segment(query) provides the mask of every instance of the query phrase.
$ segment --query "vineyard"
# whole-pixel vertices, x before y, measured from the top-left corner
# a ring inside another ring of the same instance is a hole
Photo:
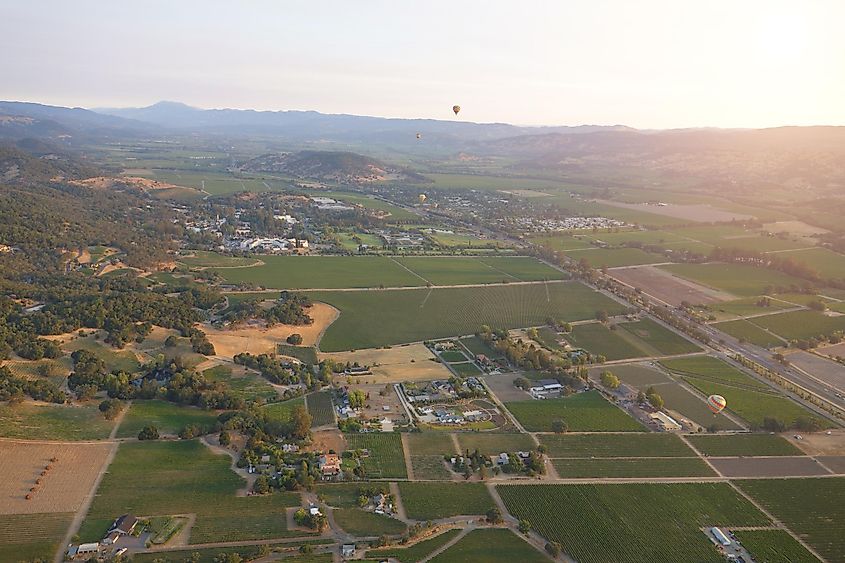
[[[547,455],[554,457],[691,457],[696,455],[680,438],[673,434],[661,433],[641,434],[605,434],[601,435],[587,434],[565,434],[543,435],[539,439],[547,449]]]
[[[829,561],[842,561],[845,554],[845,477],[818,479],[779,479],[738,481],[740,488],[752,497]]]
[[[384,549],[370,550],[366,552],[367,559],[377,559],[382,560],[386,558],[391,558],[403,563],[415,563],[426,557],[426,556],[455,538],[461,531],[457,529],[451,529],[434,537],[421,541],[409,547],[404,548],[398,547]]]
[[[403,479],[408,477],[403,454],[403,448],[400,435],[396,433],[373,433],[371,434],[345,434],[349,450],[367,450],[369,454],[362,458],[362,463],[368,478],[396,478]]]
[[[692,458],[642,458],[628,459],[606,458],[600,459],[578,458],[560,458],[551,460],[560,478],[646,478],[716,476],[715,472],[701,459],[697,457]]]
[[[738,539],[757,561],[765,563],[816,563],[820,561],[784,530],[755,530],[753,531],[739,531],[735,532]]]
[[[548,558],[510,530],[501,528],[491,529],[474,529],[456,543],[430,561],[434,563],[455,563],[481,561],[485,563],[548,563]]]
[[[741,456],[797,456],[804,455],[802,451],[781,436],[766,434],[738,434],[734,435],[692,435],[687,438],[699,452],[706,455],[718,457]]]
[[[520,433],[505,434],[489,433],[458,433],[457,438],[460,445],[462,453],[468,452],[473,453],[476,449],[483,455],[497,455],[503,452],[512,453],[518,451],[529,451],[535,449],[536,445],[529,435]]]
[[[154,425],[162,435],[176,435],[184,428],[189,425],[195,425],[208,431],[212,430],[217,420],[217,412],[200,409],[196,407],[180,405],[160,400],[134,400],[131,405],[118,431],[118,437],[134,437],[147,425]]]
[[[384,534],[391,535],[399,535],[405,532],[407,527],[402,521],[394,519],[388,516],[376,514],[355,508],[333,509],[333,516],[338,525],[347,533],[357,536],[379,536]]]
[[[560,419],[566,422],[569,431],[640,432],[646,430],[643,426],[623,411],[604,399],[598,391],[588,391],[564,398],[556,399],[519,401],[506,403],[507,408],[528,431],[552,431],[553,420]]]
[[[495,505],[484,483],[435,483],[405,482],[399,484],[401,499],[409,518],[423,521],[462,515],[483,515]]]
[[[305,396],[308,410],[312,417],[312,427],[316,427],[333,424],[335,421],[333,403],[332,405],[331,391],[322,391]]]
[[[40,560],[47,561],[52,560],[54,554],[72,520],[73,513],[41,513],[39,514],[13,515],[0,515],[0,561],[33,561]]]
[[[405,433],[405,437],[410,448],[411,455],[416,456],[429,455],[441,457],[447,454],[455,454],[455,447],[449,434],[438,432],[416,433]]]
[[[450,480],[453,476],[446,467],[442,456],[434,455],[425,455],[421,456],[411,455],[411,465],[415,479],[432,480]]]
[[[725,561],[699,528],[707,526],[766,526],[770,523],[755,507],[725,483],[686,483],[676,484],[545,485],[499,485],[497,489],[511,514],[529,520],[536,531],[548,540],[560,542],[568,553],[581,563],[639,563],[643,561],[689,561],[719,563]]]
[[[501,285],[485,287],[346,292],[312,292],[312,299],[329,303],[341,311],[340,317],[329,327],[320,343],[321,351],[328,352],[366,348],[476,333],[483,324],[498,328],[513,328],[543,325],[548,317],[571,321],[592,318],[597,310],[605,310],[612,315],[624,311],[621,305],[581,284],[573,281],[524,285]]]
[[[16,405],[0,404],[0,436],[12,438],[55,440],[83,440],[102,439],[108,437],[114,422],[105,420],[96,405],[88,406],[67,406],[63,405],[23,403]]]

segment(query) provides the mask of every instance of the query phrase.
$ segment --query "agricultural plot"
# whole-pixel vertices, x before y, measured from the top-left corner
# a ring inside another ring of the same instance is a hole
[[[575,325],[570,333],[566,333],[565,337],[573,346],[583,348],[595,355],[603,355],[608,361],[634,358],[648,355],[645,351],[636,346],[631,340],[625,338],[616,332],[620,329],[610,330],[603,323],[592,323]]]
[[[355,483],[331,483],[329,484],[320,484],[315,488],[319,498],[328,505],[335,508],[354,508],[358,507],[358,500],[362,485]]]
[[[674,275],[668,271],[655,266],[644,266],[631,268],[615,269],[610,272],[611,276],[632,287],[640,289],[650,295],[670,305],[677,306],[685,302],[695,304],[706,304],[735,299],[731,294],[716,290]]]
[[[642,425],[623,411],[604,399],[598,391],[589,391],[563,398],[555,399],[522,401],[506,403],[507,408],[528,431],[552,431],[553,420],[561,419],[567,423],[569,431],[641,432],[646,430]]]
[[[31,403],[26,403],[16,405],[0,404],[0,436],[10,438],[53,440],[94,440],[107,438],[115,422],[106,420],[95,405],[78,406]]]
[[[605,268],[624,267],[629,266],[660,263],[668,261],[665,256],[648,252],[633,247],[631,248],[601,248],[577,249],[566,251],[566,255],[573,260],[577,261],[586,260],[591,267],[596,269]]]
[[[289,421],[293,410],[296,406],[305,406],[304,397],[298,397],[296,398],[285,401],[273,403],[266,405],[262,408],[269,420],[284,422]]]
[[[744,530],[735,532],[736,536],[758,563],[819,563],[819,560],[787,532],[783,530]]]
[[[428,539],[416,543],[409,547],[393,547],[384,549],[368,550],[365,555],[369,559],[375,559],[382,560],[388,558],[394,559],[402,563],[416,563],[424,558],[431,553],[445,545],[451,541],[462,531],[458,529],[451,529],[440,534]]]
[[[444,518],[462,515],[483,515],[495,505],[484,483],[441,483],[401,482],[399,486],[402,502],[409,518],[422,521]]]
[[[783,396],[734,387],[695,377],[684,377],[685,380],[705,395],[717,394],[723,396],[727,402],[727,408],[753,425],[762,426],[765,418],[770,417],[780,420],[788,426],[792,425],[799,417],[813,417],[814,415],[801,406]],[[829,423],[822,418],[822,427],[828,427]]]
[[[697,457],[665,459],[663,458],[603,459],[556,458],[551,460],[560,478],[647,478],[715,476],[716,474],[703,460]]]
[[[769,287],[782,287],[786,288],[803,286],[808,282],[777,271],[741,264],[708,263],[704,264],[672,264],[658,267],[676,275],[710,287],[736,295],[749,297],[763,294],[765,289]]]
[[[312,427],[317,427],[327,425],[334,424],[335,420],[334,409],[331,395],[331,391],[322,391],[310,394],[306,396],[306,402],[309,414],[312,416]]]
[[[756,317],[752,319],[741,319],[716,323],[711,326],[741,341],[748,342],[765,348],[769,348],[786,345],[784,339],[759,327],[755,322],[765,317]]]
[[[541,236],[531,237],[530,241],[534,244],[558,251],[581,250],[594,249],[593,240],[585,236],[576,237],[568,234],[561,234],[553,236]]]
[[[192,251],[191,255],[178,257],[178,261],[190,267],[196,268],[235,267],[253,266],[261,264],[261,260],[256,258],[240,257],[235,257],[208,251],[197,251]]]
[[[602,563],[608,561],[619,563],[638,563],[645,560],[662,561],[689,561],[718,563],[725,560],[699,528],[706,526],[766,526],[770,523],[754,506],[725,483],[677,483],[668,484],[500,485],[497,489],[511,515],[529,520],[535,530],[548,540],[560,542],[569,554],[581,563]]]
[[[549,434],[540,436],[540,442],[546,447],[548,456],[554,458],[591,458],[642,457],[695,457],[696,455],[677,435],[665,433],[644,433],[642,434]]]
[[[787,356],[788,361],[799,368],[811,374],[818,379],[840,390],[845,390],[845,368],[840,364],[819,355],[808,352],[800,351],[796,351]],[[817,351],[823,354],[829,353],[829,349],[823,348]]]
[[[758,315],[770,313],[774,313],[793,306],[778,299],[771,299],[766,307],[758,305],[761,297],[755,296],[710,305],[710,310],[714,313],[718,320],[723,320],[752,315]]]
[[[802,451],[779,435],[763,434],[737,434],[733,435],[693,435],[686,437],[700,453],[710,456],[719,457],[742,456],[798,456],[803,455]]]
[[[368,450],[368,455],[362,459],[363,467],[368,478],[392,478],[403,479],[408,477],[404,459],[402,442],[399,433],[372,433],[370,434],[344,434],[350,450]]]
[[[277,493],[265,496],[239,497],[234,494],[245,485],[244,480],[230,469],[231,459],[227,456],[214,454],[198,441],[125,442],[120,445],[116,456],[104,477],[79,534],[82,541],[95,541],[101,538],[115,517],[128,512],[150,516],[195,513],[197,518],[189,539],[193,543],[269,539],[303,533],[287,531],[284,514],[287,507],[300,505],[301,499],[299,493]]]
[[[280,343],[276,345],[277,353],[281,355],[294,358],[306,364],[310,364],[315,365],[319,363],[318,357],[315,348],[312,346],[296,346]]]
[[[376,514],[355,508],[333,509],[333,516],[338,525],[347,533],[355,536],[366,537],[386,535],[400,535],[406,531],[407,527],[402,521],[394,519],[388,516]]]
[[[518,281],[536,281],[564,279],[567,275],[531,257],[487,257],[483,258],[463,257],[403,257],[395,260],[412,271],[417,275],[435,285],[450,285],[496,283],[504,283]]]
[[[469,359],[461,351],[453,350],[447,350],[439,353],[442,360],[449,363],[456,362],[464,362]]]
[[[538,551],[528,543],[508,529],[493,528],[491,529],[474,529],[442,553],[430,560],[433,563],[464,563],[468,561],[483,561],[487,563],[548,563],[549,559],[546,555]]]
[[[455,448],[452,440],[449,434],[437,432],[429,432],[419,433],[415,432],[404,434],[406,439],[412,456],[437,456],[441,457],[448,454],[455,454]]]
[[[320,192],[320,196],[333,198],[353,205],[357,205],[369,210],[378,211],[389,213],[389,221],[400,221],[419,220],[419,215],[402,208],[383,200],[356,193],[342,192]]]
[[[491,348],[480,338],[476,336],[471,336],[460,339],[460,343],[470,352],[475,356],[478,355],[484,355],[490,358],[497,358],[502,356]]]
[[[262,256],[263,265],[254,267],[230,268],[215,270],[229,283],[252,283],[266,288],[281,289],[375,287],[383,286],[388,287],[417,286],[424,285],[423,281],[390,258],[377,256]]]
[[[648,318],[644,318],[638,321],[632,322],[620,323],[617,327],[627,331],[657,350],[661,354],[666,355],[670,355],[690,353],[700,351],[700,347],[683,337],[669,329]]]
[[[482,375],[481,371],[474,363],[468,362],[463,363],[457,363],[449,364],[450,369],[454,371],[458,375],[464,378],[469,377]]]
[[[580,283],[572,282],[491,287],[349,292],[317,292],[310,294],[313,299],[329,303],[341,311],[340,317],[328,328],[320,344],[321,350],[327,352],[376,347],[476,333],[483,324],[499,328],[513,328],[543,325],[548,317],[571,321],[593,318],[597,310],[605,310],[611,315],[623,312],[623,306]]]
[[[489,456],[498,454],[504,452],[528,451],[536,449],[536,445],[529,435],[521,433],[502,434],[494,433],[459,433],[456,435],[463,454],[468,450],[471,454],[477,449],[480,454]]]
[[[845,315],[829,316],[816,311],[802,310],[771,315],[755,318],[754,323],[788,340],[799,339],[806,339],[833,334],[833,332],[845,330]]]
[[[822,278],[831,279],[840,279],[845,278],[845,256],[825,248],[814,248],[808,249],[804,249],[781,253],[779,257],[790,258],[796,262],[805,264],[817,272]]]
[[[622,365],[615,365],[610,370],[625,383],[639,389],[644,389],[649,386],[672,382],[671,378],[664,373],[646,364],[626,364]],[[608,368],[605,367],[595,367],[590,370],[591,375],[597,376]]]
[[[0,515],[0,561],[14,562],[21,561],[51,561],[69,526],[73,517],[73,513],[40,513],[34,514]]]
[[[702,397],[682,387],[679,383],[673,382],[655,387],[655,391],[664,399],[665,408],[677,412],[684,417],[689,419],[703,428],[713,428],[717,430],[740,430],[744,428],[720,412],[715,418]]]
[[[15,362],[4,361],[2,365],[10,370],[16,377],[33,380],[46,379],[60,386],[61,386],[73,368],[71,359],[67,357],[57,359],[45,359],[34,361],[13,361]]]
[[[719,359],[709,356],[697,356],[664,360],[660,362],[665,368],[679,375],[693,376],[704,379],[739,387],[772,392],[772,388]]]
[[[411,466],[415,479],[430,480],[451,480],[453,474],[446,468],[443,456],[431,455],[411,455]]]
[[[736,482],[740,488],[751,496],[791,530],[797,534],[822,556],[830,561],[842,561],[845,553],[845,478],[826,478],[824,479],[787,479],[748,480]]]
[[[205,378],[210,381],[218,381],[226,383],[231,391],[249,401],[261,400],[266,401],[277,399],[279,395],[277,391],[262,377],[250,371],[242,369],[237,369],[238,374],[233,373],[232,367],[225,365],[221,365],[202,371]]]
[[[755,477],[799,477],[829,475],[830,473],[812,458],[806,456],[796,457],[779,457],[737,458],[710,458],[709,461],[712,465],[721,475],[732,478]]]
[[[207,432],[213,430],[217,421],[218,412],[214,411],[203,410],[192,406],[184,406],[161,400],[134,400],[120,426],[117,437],[136,437],[143,427],[149,425],[155,426],[161,435],[176,435],[188,425],[196,425]]]

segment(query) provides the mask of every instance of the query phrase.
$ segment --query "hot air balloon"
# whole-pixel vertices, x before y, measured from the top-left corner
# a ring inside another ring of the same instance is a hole
[[[422,137],[421,133],[417,133],[416,136],[417,139],[421,139]]]
[[[427,197],[426,194],[419,194],[418,199],[419,197],[419,203],[422,204],[426,201]]]
[[[462,108],[458,105],[454,105],[452,108],[453,111],[456,116],[460,111],[461,109]]]
[[[707,400],[708,408],[713,412],[714,416],[718,414],[725,408],[726,404],[725,398],[719,395],[710,395]]]

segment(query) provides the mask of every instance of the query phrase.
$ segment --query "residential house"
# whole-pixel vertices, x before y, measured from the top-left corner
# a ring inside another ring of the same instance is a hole
[[[319,457],[318,466],[323,477],[330,477],[338,475],[341,470],[341,462],[340,457],[336,454],[329,453]]]

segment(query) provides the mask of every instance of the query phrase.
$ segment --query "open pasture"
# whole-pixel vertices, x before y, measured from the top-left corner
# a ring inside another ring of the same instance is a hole
[[[617,248],[598,248],[594,247],[586,249],[575,249],[566,251],[566,255],[573,260],[578,261],[585,260],[594,269],[622,267],[660,263],[668,261],[665,256],[644,251],[638,248],[629,248],[625,247]]]
[[[770,300],[767,306],[759,306],[760,296],[753,296],[710,305],[709,308],[718,321],[730,320],[751,315],[758,315],[770,313],[774,313],[793,306],[780,298]]]
[[[235,492],[245,485],[244,479],[230,470],[231,459],[227,456],[217,455],[197,440],[188,441],[126,442],[120,445],[117,454],[101,484],[80,532],[81,541],[93,541],[99,539],[116,516],[129,512],[146,516],[194,513],[198,516],[190,537],[191,543],[268,539],[289,536],[284,516],[286,507],[297,506],[301,503],[299,493],[276,493],[266,496],[238,497]]]
[[[552,421],[559,419],[565,421],[570,432],[584,431],[605,432],[640,432],[646,430],[642,425],[623,411],[603,398],[599,391],[588,391],[564,398],[540,400],[531,400],[505,403],[507,408],[528,431],[552,432]]]
[[[540,442],[546,447],[548,456],[554,458],[607,458],[630,457],[695,457],[696,455],[677,435],[665,433],[643,433],[639,434],[545,434],[540,437]]]
[[[118,430],[118,436],[123,438],[136,437],[143,427],[150,425],[155,426],[162,435],[176,435],[184,428],[189,425],[195,425],[208,431],[212,431],[217,421],[218,411],[210,411],[191,406],[185,406],[161,400],[140,400],[136,399],[132,403]]]
[[[736,531],[735,535],[758,563],[819,563],[819,560],[787,532],[783,530],[771,529],[773,530],[748,530]]]
[[[758,320],[765,317],[756,317],[752,319],[741,319],[716,323],[711,326],[739,340],[751,343],[766,348],[782,346],[786,344],[785,340],[770,332],[765,330],[756,324]]]
[[[805,264],[817,272],[822,278],[831,279],[841,279],[845,278],[845,256],[831,250],[824,248],[804,248],[804,249],[780,253],[777,255],[782,258],[791,258],[796,262]]]
[[[487,563],[546,563],[550,560],[545,554],[540,552],[509,529],[499,528],[482,529],[473,530],[443,552],[429,561],[433,563],[464,563],[468,561],[483,561]]]
[[[705,264],[672,264],[658,267],[675,275],[712,288],[739,296],[751,297],[762,294],[767,287],[780,288],[801,287],[809,283],[778,271],[742,264],[707,263]]]
[[[595,323],[579,324],[574,326],[571,332],[564,335],[565,339],[570,342],[572,346],[585,349],[595,355],[601,355],[610,361],[634,358],[646,356],[647,352],[636,345],[636,339],[631,337],[627,338],[619,333],[620,329],[611,330],[603,324],[597,322]]]
[[[399,486],[402,502],[409,518],[422,521],[444,518],[462,515],[482,515],[495,506],[485,484],[476,482],[466,483],[441,483],[401,482]]]
[[[644,318],[638,321],[632,322],[620,323],[617,327],[627,331],[657,350],[660,354],[667,355],[684,354],[699,351],[699,346],[660,324],[648,318]]]
[[[693,477],[716,476],[715,472],[701,459],[696,457],[666,459],[662,458],[639,458],[623,459],[601,458],[597,459],[557,458],[551,460],[554,467],[560,478],[651,478],[674,477]]]
[[[372,376],[366,376],[366,380],[381,383],[421,380],[447,379],[452,375],[444,364],[437,361],[431,350],[421,343],[386,348],[370,348],[348,352],[337,352],[323,355],[341,363],[352,362],[371,366]]]
[[[470,288],[454,288],[349,292],[317,292],[310,294],[313,299],[326,302],[341,310],[340,317],[328,328],[320,344],[322,351],[336,351],[368,348],[476,333],[483,324],[499,328],[513,328],[543,325],[549,316],[569,321],[591,319],[597,310],[605,310],[610,314],[622,313],[623,306],[578,282],[556,282],[546,284],[510,285]]]
[[[560,542],[568,553],[581,563],[639,563],[645,560],[662,561],[687,561],[720,563],[725,560],[699,528],[706,526],[764,526],[769,524],[767,518],[726,483],[684,483],[672,484],[499,485],[497,489],[511,514],[529,520],[536,531],[548,540]]]
[[[558,251],[583,250],[597,248],[593,243],[592,239],[586,236],[575,236],[565,233],[561,233],[554,235],[533,236],[529,239],[533,244],[545,247],[549,249]]]
[[[783,479],[745,480],[737,482],[740,488],[747,493],[824,557],[830,561],[842,561],[845,553],[845,478],[834,478],[812,479]]]
[[[118,370],[133,373],[140,369],[140,365],[134,353],[128,350],[117,350],[110,346],[102,344],[91,336],[77,337],[61,345],[62,349],[70,353],[80,349],[84,349],[94,354],[104,361],[108,370]]]
[[[368,450],[368,455],[362,458],[362,463],[368,478],[374,479],[381,478],[389,478],[402,479],[407,478],[407,471],[404,458],[401,438],[398,433],[371,433],[367,434],[344,434],[350,450]]]
[[[697,450],[703,454],[716,457],[745,456],[798,456],[803,455],[802,451],[779,435],[763,434],[749,434],[709,435],[704,434],[700,435],[691,435],[687,438]]]
[[[0,436],[4,437],[37,440],[94,440],[107,438],[115,422],[106,420],[95,404],[79,406],[24,402],[16,405],[0,404]]]
[[[808,310],[803,310],[776,314],[755,318],[754,323],[788,340],[799,339],[806,339],[833,334],[833,332],[845,330],[845,315],[830,316],[816,311]]]
[[[85,497],[90,491],[114,444],[69,444],[14,441],[0,441],[0,475],[4,476],[0,482],[0,515],[58,512],[75,512],[80,508]],[[25,497],[31,495],[30,500]]]
[[[69,526],[73,517],[73,513],[41,513],[35,514],[0,515],[0,561],[11,562],[51,561]]]
[[[278,398],[278,392],[261,376],[240,366],[230,366],[222,364],[202,371],[208,381],[218,381],[226,383],[231,391],[249,401],[258,400],[271,401]]]

